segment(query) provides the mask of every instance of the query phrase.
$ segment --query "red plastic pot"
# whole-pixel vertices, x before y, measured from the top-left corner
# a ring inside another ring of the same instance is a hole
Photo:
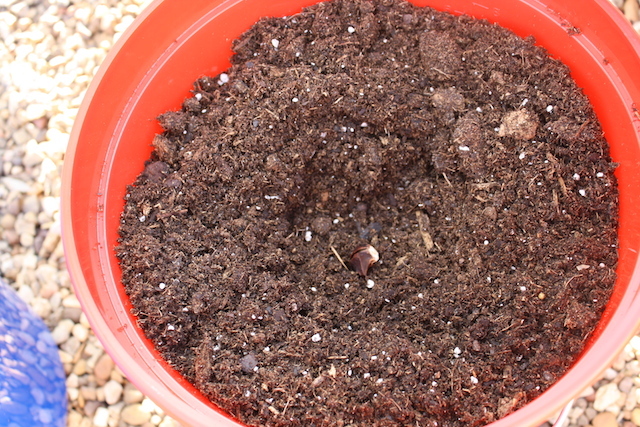
[[[282,0],[267,2],[260,0],[155,0],[113,48],[88,91],[74,127],[64,166],[62,202],[63,236],[68,267],[77,295],[94,330],[106,349],[130,380],[169,414],[187,425],[241,426],[221,412],[164,362],[137,326],[130,312],[130,304],[120,282],[120,272],[114,251],[126,187],[143,170],[143,162],[150,155],[153,136],[162,130],[154,119],[164,111],[179,109],[197,77],[217,74],[228,68],[231,42],[261,17],[290,15],[318,0]],[[577,362],[560,380],[537,399],[491,426],[538,426],[599,377],[638,329],[640,316],[640,216],[636,207],[640,205],[640,111],[640,40],[622,16],[605,0],[414,0],[416,4],[490,20],[510,29],[522,36],[534,35],[539,44],[570,67],[574,78],[591,100],[611,146],[611,155],[620,165],[617,171],[620,192],[619,267],[615,288],[595,335]]]

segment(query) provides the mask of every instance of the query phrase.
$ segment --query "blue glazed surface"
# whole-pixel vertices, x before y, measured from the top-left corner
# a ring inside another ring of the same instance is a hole
[[[52,426],[66,426],[67,404],[65,382],[65,374],[60,361],[57,348],[46,326],[29,308],[10,287],[0,279],[0,427]]]

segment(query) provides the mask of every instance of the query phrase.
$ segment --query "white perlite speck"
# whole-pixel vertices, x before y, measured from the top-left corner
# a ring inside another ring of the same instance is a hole
[[[272,46],[277,49],[279,47],[279,43],[280,43],[278,39],[272,39],[271,42]]]
[[[375,282],[371,279],[367,279],[367,288],[371,289],[375,286]]]
[[[318,342],[322,341],[320,340],[322,339],[320,334],[316,333],[311,338],[312,341],[317,343]]]

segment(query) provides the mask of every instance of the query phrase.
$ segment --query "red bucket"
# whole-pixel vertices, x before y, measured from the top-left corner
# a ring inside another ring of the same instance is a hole
[[[127,185],[133,182],[152,150],[151,141],[161,129],[154,118],[165,111],[179,109],[196,79],[204,75],[215,76],[229,67],[231,42],[261,17],[291,15],[318,0],[281,0],[277,2],[258,0],[157,0],[151,4],[113,48],[88,90],[73,130],[64,165],[62,197],[63,236],[67,263],[76,293],[96,334],[106,349],[130,380],[170,415],[188,425],[241,426],[214,406],[165,362],[137,326],[129,301],[120,282],[121,275],[114,250]],[[604,0],[414,0],[416,4],[458,14],[466,14],[500,24],[521,36],[533,35],[539,44],[570,67],[573,77],[591,100],[611,147],[611,155],[620,165],[616,173],[619,182],[620,212],[618,281],[595,335],[575,365],[554,385],[535,400],[491,426],[537,426],[552,416],[585,388],[595,382],[637,330],[640,316],[640,266],[638,255],[640,246],[640,147],[640,40],[620,13]]]

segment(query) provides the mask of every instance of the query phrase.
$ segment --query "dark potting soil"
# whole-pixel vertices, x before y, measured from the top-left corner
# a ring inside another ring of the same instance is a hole
[[[569,76],[569,70],[542,49],[498,26],[389,0],[322,2],[293,17],[263,19],[234,43],[232,66],[225,74],[200,79],[182,109],[159,117],[165,132],[154,139],[155,151],[127,196],[117,251],[122,266],[124,283],[140,325],[167,361],[221,408],[251,426],[475,426],[501,418],[538,396],[568,370],[593,332],[614,283],[617,258],[617,189],[608,147],[589,102]],[[351,253],[362,244],[372,244],[381,257],[364,278],[350,268]]]

